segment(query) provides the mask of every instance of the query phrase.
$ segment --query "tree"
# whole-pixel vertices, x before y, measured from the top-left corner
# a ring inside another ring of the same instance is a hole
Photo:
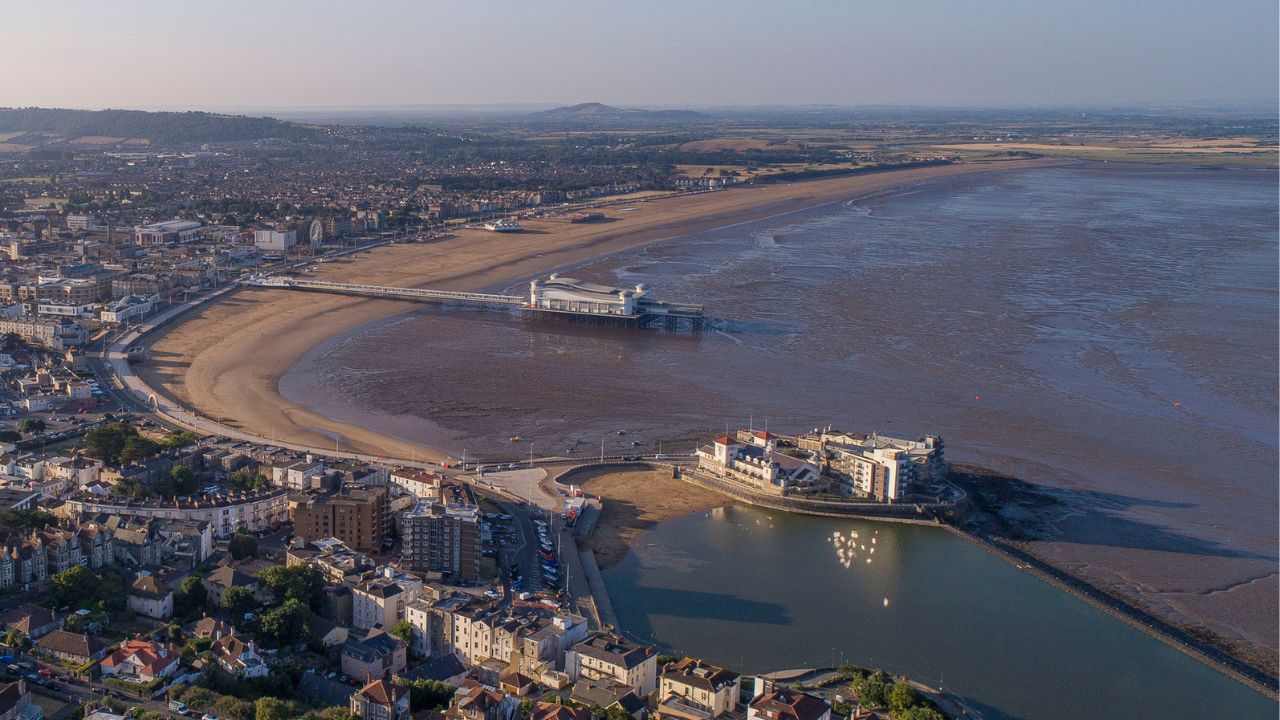
[[[919,698],[917,693],[914,688],[905,683],[897,683],[890,688],[888,694],[888,705],[895,714],[903,711],[918,704]]]
[[[137,435],[135,435],[126,439],[119,455],[119,461],[126,464],[153,456],[161,450],[161,446],[153,440]]]
[[[239,529],[228,542],[228,549],[233,559],[240,560],[249,557],[257,557],[258,551],[258,546],[257,539],[249,533]]]
[[[84,440],[85,454],[103,461],[107,464],[113,464],[117,463],[128,439],[137,435],[136,430],[131,426],[121,423],[111,423],[91,430],[86,434]]]
[[[14,535],[24,536],[35,530],[41,530],[57,523],[57,518],[50,513],[34,509],[24,510],[11,509],[0,511],[0,536],[7,537]]]
[[[440,681],[428,679],[409,680],[403,679],[396,679],[398,684],[410,690],[410,707],[416,712],[423,710],[436,709],[447,707],[455,692],[455,688]]]
[[[251,473],[246,470],[241,469],[233,472],[230,478],[230,482],[239,489],[246,491],[256,490],[270,485],[270,480],[263,474],[256,474]]]
[[[13,430],[4,430],[0,432],[0,442],[12,443],[16,443],[22,440],[22,436],[20,432]]]
[[[883,680],[874,675],[862,684],[858,696],[859,702],[865,707],[884,707],[887,703],[889,689]]]
[[[278,601],[297,599],[311,608],[313,612],[319,612],[325,605],[325,585],[324,578],[317,569],[309,565],[299,565],[291,567],[273,565],[260,572],[257,577],[262,586],[273,594]]]
[[[19,430],[24,433],[29,434],[36,434],[43,433],[47,428],[47,424],[43,419],[37,418],[25,418],[19,424]]]
[[[192,616],[204,608],[208,600],[208,592],[198,576],[192,575],[183,579],[175,598],[174,605],[175,614],[185,617]]]
[[[274,697],[266,696],[257,699],[254,705],[255,711],[254,720],[289,720],[297,716],[292,704]]]
[[[246,613],[251,612],[258,607],[258,603],[252,592],[243,586],[230,586],[222,593],[222,608],[238,621]]]
[[[142,481],[138,476],[127,476],[123,477],[110,487],[110,491],[114,496],[132,499],[139,499],[144,498],[150,495],[150,490]]]
[[[406,620],[399,620],[391,629],[389,633],[403,640],[406,644],[411,646],[413,643],[413,625]]]
[[[12,332],[4,333],[3,339],[0,343],[0,347],[6,352],[12,352],[22,347],[23,343],[23,339],[18,333]]]
[[[254,704],[240,698],[228,695],[221,695],[213,702],[213,710],[218,717],[228,720],[254,720],[256,710]]]
[[[187,431],[181,431],[170,434],[164,441],[164,446],[174,449],[178,449],[196,444],[200,439],[194,433]]]
[[[946,720],[946,716],[933,708],[921,705],[916,705],[899,712],[894,712],[891,716],[896,720]]]
[[[189,496],[195,493],[198,487],[198,482],[190,468],[180,465],[172,468],[168,476],[156,481],[153,485],[153,490],[158,494],[164,497],[170,498],[182,496]]]
[[[259,621],[258,631],[261,636],[279,646],[295,644],[305,639],[309,629],[309,622],[312,614],[307,605],[296,599],[289,599],[280,606],[263,613]]]

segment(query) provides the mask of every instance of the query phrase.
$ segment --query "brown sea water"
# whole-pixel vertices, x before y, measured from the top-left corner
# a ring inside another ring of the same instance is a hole
[[[1263,645],[1275,645],[1277,438],[1277,186],[1274,173],[1236,170],[1092,165],[940,179],[889,192],[663,242],[573,269],[574,276],[624,285],[646,282],[659,297],[705,304],[714,321],[699,335],[530,322],[505,313],[425,308],[337,339],[317,349],[280,384],[284,395],[332,416],[474,456],[519,457],[536,454],[597,454],[603,439],[610,453],[655,449],[687,453],[696,437],[751,422],[789,432],[828,422],[851,430],[944,435],[951,460],[981,465],[1064,491],[1069,510],[1040,529],[1046,552],[1177,617],[1206,620],[1218,631]]]

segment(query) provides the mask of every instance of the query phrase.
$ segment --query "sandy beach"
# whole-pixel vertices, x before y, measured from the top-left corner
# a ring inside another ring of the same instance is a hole
[[[644,530],[660,522],[731,504],[733,500],[723,495],[672,478],[669,471],[639,470],[605,470],[581,473],[574,478],[587,494],[599,496],[603,501],[603,512],[588,542],[602,570],[610,568],[622,560]]]
[[[351,329],[414,309],[413,304],[274,290],[246,289],[191,315],[152,339],[152,361],[140,369],[145,380],[153,387],[221,422],[271,439],[396,457],[441,458],[444,453],[434,448],[331,419],[281,397],[278,382],[312,348]],[[522,234],[502,234],[466,229],[442,241],[379,248],[323,265],[310,277],[333,281],[474,291],[510,283],[515,279],[658,241],[855,197],[949,175],[1042,166],[1059,162],[1051,160],[1015,160],[907,169],[815,181],[740,188],[607,208],[604,221],[581,224],[530,221]]]

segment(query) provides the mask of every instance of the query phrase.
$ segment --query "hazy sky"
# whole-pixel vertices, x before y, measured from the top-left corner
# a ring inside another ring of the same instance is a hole
[[[1137,104],[1211,100],[1277,101],[1277,0],[874,0],[701,2],[697,0],[473,2],[222,0],[112,0],[108,2],[7,2],[0,13],[0,106],[220,108],[480,103],[567,103],[597,101],[623,105],[880,104],[971,105]]]

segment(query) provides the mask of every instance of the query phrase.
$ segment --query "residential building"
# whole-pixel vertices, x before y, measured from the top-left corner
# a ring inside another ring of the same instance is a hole
[[[594,720],[595,716],[587,708],[577,708],[550,702],[537,702],[525,720]]]
[[[421,500],[401,517],[402,566],[417,572],[438,572],[456,581],[473,582],[479,579],[480,542],[479,531],[479,509],[469,488],[455,484],[448,484],[441,487],[441,500]]]
[[[947,475],[943,438],[929,434],[915,439],[876,434],[864,435],[837,431],[827,427],[796,438],[798,447],[816,452],[826,461],[824,471],[833,481],[833,489],[842,494],[889,502],[900,499],[914,488],[923,489],[941,482]]]
[[[244,641],[232,633],[216,639],[210,647],[216,661],[223,670],[235,676],[244,678],[265,677],[269,672],[269,668],[257,651],[253,641]]]
[[[345,488],[337,493],[312,493],[290,497],[291,512],[296,536],[306,542],[333,537],[352,548],[363,551],[380,551],[390,529],[391,515],[388,510],[389,493],[386,487]]]
[[[47,634],[35,643],[36,650],[42,654],[64,660],[76,665],[82,665],[94,660],[101,659],[105,654],[105,647],[94,638],[82,633],[74,633],[59,629]]]
[[[801,691],[787,688],[783,688],[760,694],[748,704],[747,720],[831,720],[831,707],[825,700]]]
[[[362,638],[353,633],[349,636],[341,651],[341,666],[343,674],[349,678],[359,680],[371,678],[381,679],[388,678],[404,669],[407,662],[407,646],[401,639],[381,630],[374,629]]]
[[[127,594],[127,603],[129,608],[138,614],[158,620],[164,620],[172,617],[174,597],[173,593],[165,582],[159,578],[149,573],[142,573],[134,580]]]
[[[44,716],[42,707],[33,702],[25,680],[20,679],[10,683],[0,685],[0,720],[41,720]]]
[[[366,630],[377,628],[390,631],[399,619],[403,618],[405,605],[413,600],[399,584],[384,578],[378,578],[358,584],[352,591],[352,601],[353,607],[351,624],[354,628]]]
[[[116,651],[104,658],[100,665],[102,676],[111,676],[138,683],[148,683],[159,678],[171,676],[179,664],[179,655],[176,649],[157,643],[134,639],[123,642]]]
[[[442,476],[432,472],[411,468],[402,468],[389,473],[389,479],[392,484],[401,487],[411,494],[419,498],[438,498],[443,480]]]
[[[73,495],[66,503],[68,516],[75,518],[100,515],[116,515],[166,519],[189,520],[208,523],[214,537],[226,539],[240,529],[255,531],[271,529],[288,521],[288,498],[285,490],[269,489],[254,493],[238,493],[190,499],[171,500],[155,498],[137,501],[100,497],[87,494]]]
[[[707,711],[711,717],[734,713],[737,708],[741,685],[741,677],[738,673],[714,666],[686,656],[680,661],[666,665],[662,670],[659,688],[659,698],[663,700],[676,697]]]
[[[51,610],[29,603],[26,603],[0,615],[0,629],[17,631],[34,642],[51,632],[61,627],[62,623]]]
[[[409,689],[379,678],[368,683],[358,692],[351,695],[349,709],[350,713],[364,720],[410,720],[410,706]]]
[[[620,637],[602,633],[594,633],[581,642],[573,646],[565,655],[565,672],[575,681],[583,678],[591,680],[610,679],[633,688],[643,697],[657,689],[657,654],[654,647],[637,645]]]
[[[222,596],[229,587],[243,587],[258,596],[259,590],[259,585],[256,578],[230,566],[224,565],[218,567],[201,577],[201,583],[206,589],[209,599],[215,607],[222,607]]]

